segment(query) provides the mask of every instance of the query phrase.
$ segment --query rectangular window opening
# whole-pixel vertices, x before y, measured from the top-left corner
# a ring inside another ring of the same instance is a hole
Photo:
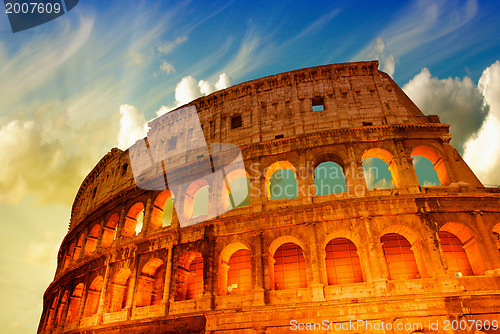
[[[241,127],[242,127],[242,119],[241,115],[238,115],[231,118],[231,129],[235,129]]]
[[[373,124],[373,122],[367,122],[363,121],[362,124],[364,126],[372,126]]]
[[[284,135],[282,134],[278,135],[277,136],[276,134],[275,139],[279,139],[284,138]]]
[[[320,98],[313,98],[312,101],[312,112],[321,111],[325,110],[324,105],[324,98],[318,97]]]

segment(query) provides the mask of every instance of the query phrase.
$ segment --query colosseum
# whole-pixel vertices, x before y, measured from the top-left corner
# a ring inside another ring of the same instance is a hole
[[[297,333],[498,333],[500,324],[500,189],[483,186],[450,142],[449,125],[441,124],[437,115],[424,115],[387,74],[378,70],[378,61],[326,65],[297,70],[245,82],[195,100],[150,122],[148,136],[124,151],[114,148],[103,157],[83,181],[72,206],[69,230],[60,247],[55,278],[46,291],[38,333]],[[389,182],[373,182],[373,174],[387,173]],[[416,168],[416,161],[427,161],[430,167],[424,172]],[[431,173],[437,182],[431,183],[424,180]]]

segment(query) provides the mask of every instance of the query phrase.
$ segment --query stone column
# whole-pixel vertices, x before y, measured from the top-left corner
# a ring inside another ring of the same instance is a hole
[[[77,258],[82,258],[85,254],[85,250],[88,237],[89,233],[89,229],[88,228],[84,230],[84,235],[81,247],[79,257]]]
[[[51,319],[48,319],[49,323],[48,321],[46,328],[48,329],[51,329],[54,325],[56,321],[57,315],[57,307],[59,304],[61,298],[62,298],[61,294],[64,292],[61,290],[59,290],[55,299],[57,301],[52,312],[52,316],[53,315]],[[49,305],[49,315],[50,313],[50,306],[52,305]]]
[[[203,297],[202,297],[205,310],[206,309],[214,309],[214,289],[215,285],[214,282],[216,278],[216,273],[214,269],[214,252],[215,244],[214,229],[213,225],[206,225],[202,242],[203,243],[202,247],[203,267]]]
[[[101,248],[102,238],[106,227],[106,221],[103,219],[101,219],[100,228],[98,235],[98,237],[96,243],[96,251],[99,252],[100,252]],[[82,247],[83,249],[83,246]]]
[[[260,163],[250,160],[245,167],[249,174],[250,190],[250,196],[252,211],[257,212],[262,210],[262,204],[265,198],[261,197],[266,194],[262,192],[263,188],[265,191],[265,186],[262,185],[262,173],[260,170]]]
[[[174,210],[176,215],[173,215],[172,220],[172,225],[171,223],[172,228],[180,228],[180,221],[186,222],[187,218],[186,219],[184,209],[186,192],[189,185],[189,182],[178,186],[174,191]]]
[[[372,281],[388,280],[389,273],[387,265],[383,251],[383,244],[373,236],[370,224],[372,219],[367,213],[364,213],[364,216],[361,217],[361,222],[367,236],[366,242],[367,246],[367,258],[369,262],[370,273],[370,277]]]
[[[132,311],[133,310],[131,309],[136,307],[136,302],[135,298],[137,291],[137,281],[140,274],[139,269],[139,259],[138,255],[134,252],[134,264],[130,279],[129,285],[129,289],[127,298],[127,302],[125,308],[127,311],[127,319],[130,319]]]
[[[122,238],[122,235],[125,223],[126,218],[125,205],[121,208],[119,220],[117,226],[117,228],[116,237],[114,242],[116,242],[116,240],[118,240]]]
[[[417,175],[413,165],[411,156],[406,155],[404,146],[400,139],[394,141],[396,155],[393,157],[393,161],[390,163],[389,168],[391,172],[394,171],[398,174],[399,180],[399,187],[405,187],[409,188],[411,193],[419,192],[419,183]]]
[[[163,294],[161,303],[164,305],[165,315],[168,315],[169,311],[169,306],[172,277],[172,271],[173,251],[173,247],[172,247],[168,249],[168,250],[164,283]]]
[[[363,167],[362,161],[358,160],[355,154],[352,146],[349,146],[347,152],[348,150],[348,161],[346,161],[344,168],[344,175],[346,183],[346,191],[349,196],[364,196],[367,189],[366,181],[364,176]]]
[[[221,204],[222,202],[221,198],[222,196],[221,190],[223,183],[223,177],[221,172],[214,174],[208,176],[208,180],[211,181],[211,185],[209,182],[208,193],[208,202],[207,215],[209,218],[216,217],[223,213],[223,209]]]
[[[308,232],[309,248],[310,253],[309,262],[310,266],[308,266],[309,271],[312,272],[312,280],[311,285],[313,296],[313,301],[318,301],[325,300],[324,291],[324,285],[321,281],[321,277],[323,274],[323,266],[319,264],[321,263],[318,254],[318,249],[315,223],[306,223],[307,228]],[[318,268],[319,271],[314,269]]]
[[[254,283],[254,298],[253,305],[257,306],[266,304],[265,303],[264,277],[263,262],[262,245],[263,241],[262,230],[254,231],[254,255],[252,261],[254,268],[253,272],[255,276]]]
[[[301,198],[303,203],[306,204],[311,202],[313,196],[315,196],[314,171],[310,169],[306,160],[306,156],[304,150],[301,150],[297,152],[300,154],[299,159],[299,165],[297,166],[296,175],[297,182],[298,198]]]
[[[479,210],[475,210],[475,211],[471,213],[476,224],[479,233],[478,238],[478,245],[480,250],[483,255],[487,271],[491,271],[496,269],[500,269],[500,252],[498,252],[496,245],[492,240],[492,236],[483,218],[483,212]]]
[[[84,288],[82,292],[82,295],[78,311],[77,315],[76,320],[79,321],[82,319],[83,315],[87,300],[87,296],[89,291],[89,282],[86,283],[88,284],[84,284]]]
[[[149,232],[151,228],[150,223],[152,207],[151,202],[151,197],[150,195],[147,199],[145,208],[144,209],[143,226],[141,232],[139,232],[146,236]]]
[[[427,264],[428,273],[430,277],[438,277],[440,278],[449,277],[445,269],[446,261],[440,244],[438,235],[439,231],[438,227],[438,223],[433,220],[431,214],[426,212],[424,208],[421,208],[418,214],[422,223],[425,228],[424,231],[426,238],[421,242],[425,260]]]
[[[66,319],[69,306],[71,299],[71,294],[69,290],[67,290],[68,292],[68,297],[65,304],[63,309],[62,312],[60,324],[63,326],[66,324]]]
[[[108,256],[105,261],[106,271],[105,269],[105,274],[103,279],[103,283],[100,296],[97,313],[98,319],[97,323],[101,325],[103,318],[104,309],[106,305],[107,294],[107,290],[109,278],[110,270],[110,260],[109,256]]]
[[[427,253],[423,248],[422,244],[420,240],[416,240],[412,245],[411,249],[414,255],[416,261],[420,276],[423,278],[426,278],[431,277],[428,266],[426,261],[426,257]]]
[[[266,181],[267,181],[265,176],[264,173],[262,173],[259,179],[260,180],[259,185],[260,183],[261,195],[260,193],[261,210],[264,211],[267,203],[270,199],[270,197],[268,197],[268,186]]]

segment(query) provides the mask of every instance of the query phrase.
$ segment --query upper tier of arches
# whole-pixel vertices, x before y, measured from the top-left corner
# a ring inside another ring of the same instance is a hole
[[[350,133],[349,129],[363,129],[368,133],[373,133],[375,128],[393,126],[407,128],[409,124],[419,126],[423,129],[434,128],[446,133],[443,138],[447,141],[447,126],[439,124],[438,116],[425,116],[386,73],[378,71],[378,61],[326,65],[283,73],[239,84],[200,98],[178,109],[165,114],[149,123],[150,131],[147,135],[152,137],[162,128],[175,128],[183,108],[192,107],[196,109],[206,143],[230,143],[241,147],[270,142],[282,138],[286,140],[293,138],[326,132],[336,132],[338,137],[355,142],[361,139],[358,135]],[[71,228],[75,226],[94,205],[106,201],[110,195],[126,190],[131,184],[131,164],[128,158],[128,153],[113,148],[96,166],[83,182],[77,194],[72,210]],[[190,128],[179,132],[188,135]],[[168,138],[163,138],[165,145]]]
[[[442,184],[431,184],[445,186],[450,185],[453,168],[446,153],[438,146],[417,144],[410,146],[402,153],[386,144],[381,147],[372,146],[353,154],[340,150],[326,150],[306,152],[304,155],[292,154],[288,156],[289,160],[264,160],[258,164],[252,164],[245,169],[238,168],[229,171],[219,180],[210,184],[202,178],[187,182],[184,188],[179,189],[185,193],[175,194],[169,190],[144,193],[136,199],[130,199],[124,207],[112,209],[103,216],[89,221],[83,229],[71,231],[63,243],[59,256],[59,266],[65,271],[69,266],[103,248],[108,247],[115,241],[155,232],[165,228],[177,227],[180,219],[186,221],[202,219],[214,210],[220,214],[230,210],[268,201],[287,200],[328,196],[333,200],[364,196],[371,190],[414,187],[417,191],[424,185],[428,185],[426,179],[430,174]],[[418,158],[427,159],[435,167],[420,170],[413,164]]]

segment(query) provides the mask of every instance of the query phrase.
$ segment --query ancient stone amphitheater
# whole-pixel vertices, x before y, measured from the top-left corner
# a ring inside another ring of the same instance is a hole
[[[304,332],[333,333],[497,333],[500,319],[500,190],[483,186],[450,143],[449,125],[441,124],[435,115],[424,115],[386,73],[379,71],[377,61],[328,65],[296,70],[242,83],[202,98],[151,121],[148,136],[124,152],[115,148],[101,159],[80,186],[72,208],[69,230],[60,247],[56,275],[46,292],[38,333],[283,333]],[[214,162],[218,153],[204,154],[181,147],[193,137],[197,123],[206,143],[232,143],[244,164],[222,166],[223,173],[215,173]],[[133,150],[141,145],[149,149],[152,141],[166,152],[175,152],[176,167],[164,162],[135,176]],[[393,182],[380,188],[368,177],[366,161],[382,161]],[[423,178],[412,162],[425,157],[440,184],[424,185]],[[180,173],[185,180],[174,189],[163,181]],[[178,124],[186,110],[196,110],[197,119]],[[337,175],[330,178],[320,173],[321,165]],[[166,129],[174,134],[162,139]],[[292,191],[274,194],[286,188]],[[216,175],[209,183],[206,177]]]

